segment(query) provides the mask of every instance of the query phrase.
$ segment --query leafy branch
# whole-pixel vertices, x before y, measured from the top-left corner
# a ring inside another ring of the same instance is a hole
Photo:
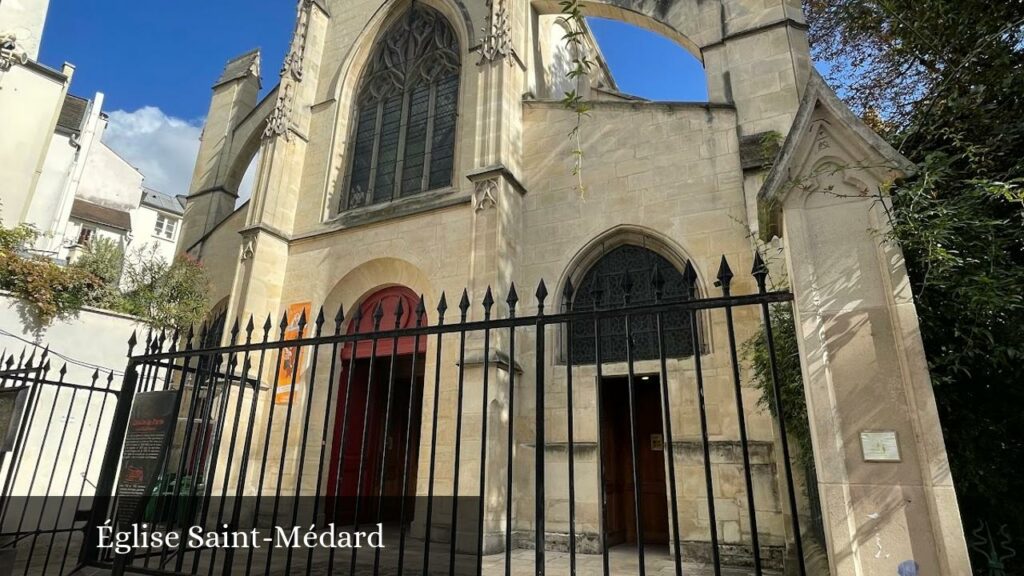
[[[575,113],[577,121],[568,135],[574,146],[572,153],[574,163],[572,173],[577,179],[576,191],[582,196],[586,195],[583,180],[583,156],[581,130],[584,116],[588,115],[590,107],[583,94],[589,75],[595,64],[589,57],[585,44],[587,32],[583,10],[585,6],[580,0],[560,0],[561,15],[560,20],[567,30],[563,38],[565,47],[571,54],[571,68],[566,74],[567,78],[575,84],[575,88],[564,93],[561,103],[563,107]]]

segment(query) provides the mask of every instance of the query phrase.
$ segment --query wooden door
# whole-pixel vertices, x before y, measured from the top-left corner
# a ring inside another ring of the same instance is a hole
[[[629,411],[628,381],[624,378],[606,378],[601,385],[603,408],[601,427],[603,443],[602,456],[605,469],[605,492],[607,499],[608,530],[609,545],[637,541],[635,503]],[[664,463],[665,443],[663,437],[659,382],[656,376],[649,376],[646,381],[639,377],[634,378],[636,412],[634,424],[639,446],[637,457],[637,474],[640,486],[644,542],[652,544],[668,543],[668,529],[667,490]]]

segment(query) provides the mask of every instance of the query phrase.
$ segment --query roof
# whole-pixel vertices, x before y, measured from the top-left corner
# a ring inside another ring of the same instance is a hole
[[[228,61],[220,77],[215,84],[214,87],[218,86],[225,83],[243,78],[251,74],[258,78],[260,75],[260,50],[257,48],[234,58]]]
[[[811,137],[809,130],[816,110],[820,107],[864,144],[867,149],[873,151],[894,174],[913,175],[916,166],[861,121],[839,98],[817,71],[812,68],[795,119],[783,144],[776,155],[770,171],[758,194],[760,230],[763,239],[770,239],[772,235],[780,235],[781,231],[778,221],[782,203],[792,186],[788,186],[790,172],[796,159],[798,149],[805,140]]]
[[[121,230],[127,231],[131,231],[131,218],[128,212],[110,208],[79,199],[75,199],[71,211],[71,217],[80,220],[102,225]]]
[[[183,207],[178,199],[148,188],[144,188],[141,203],[141,205],[177,215],[183,215],[184,211]]]
[[[80,132],[85,122],[90,102],[88,99],[82,98],[68,93],[65,97],[57,122],[57,127],[72,132]]]

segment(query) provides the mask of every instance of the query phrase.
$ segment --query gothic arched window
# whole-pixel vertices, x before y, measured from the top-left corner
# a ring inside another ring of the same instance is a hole
[[[460,52],[458,38],[448,21],[437,10],[415,3],[412,8],[396,20],[378,42],[356,96],[357,110],[352,141],[352,158],[347,179],[347,192],[343,197],[342,210],[382,203],[451,185],[452,180],[460,66]]]
[[[655,302],[655,293],[652,281],[655,269],[659,269],[664,282],[662,302],[676,302],[689,298],[681,272],[664,257],[644,247],[633,245],[621,245],[607,252],[585,273],[576,290],[572,303],[572,310],[583,311],[623,307],[626,303],[627,275],[632,283],[629,293],[629,305],[651,304]],[[689,313],[685,311],[663,312],[662,321],[665,357],[678,358],[692,355],[694,348],[692,340]],[[638,314],[630,317],[634,361],[659,359],[658,338],[656,316],[652,314]],[[601,319],[601,362],[627,361],[625,317]],[[572,363],[577,364],[594,363],[596,359],[595,322],[586,321],[572,323]]]

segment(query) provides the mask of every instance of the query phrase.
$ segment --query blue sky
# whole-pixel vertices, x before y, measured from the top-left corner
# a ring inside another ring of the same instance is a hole
[[[57,69],[65,60],[76,66],[71,92],[90,99],[97,91],[105,94],[104,109],[112,119],[104,141],[146,175],[146,184],[171,194],[185,194],[190,179],[202,123],[209,104],[210,88],[228,59],[258,46],[263,52],[264,91],[273,88],[289,42],[295,19],[295,1],[289,0],[50,0],[50,7],[39,60]],[[619,22],[591,18],[590,23],[621,91],[657,100],[706,100],[703,73],[698,61],[668,39]]]

